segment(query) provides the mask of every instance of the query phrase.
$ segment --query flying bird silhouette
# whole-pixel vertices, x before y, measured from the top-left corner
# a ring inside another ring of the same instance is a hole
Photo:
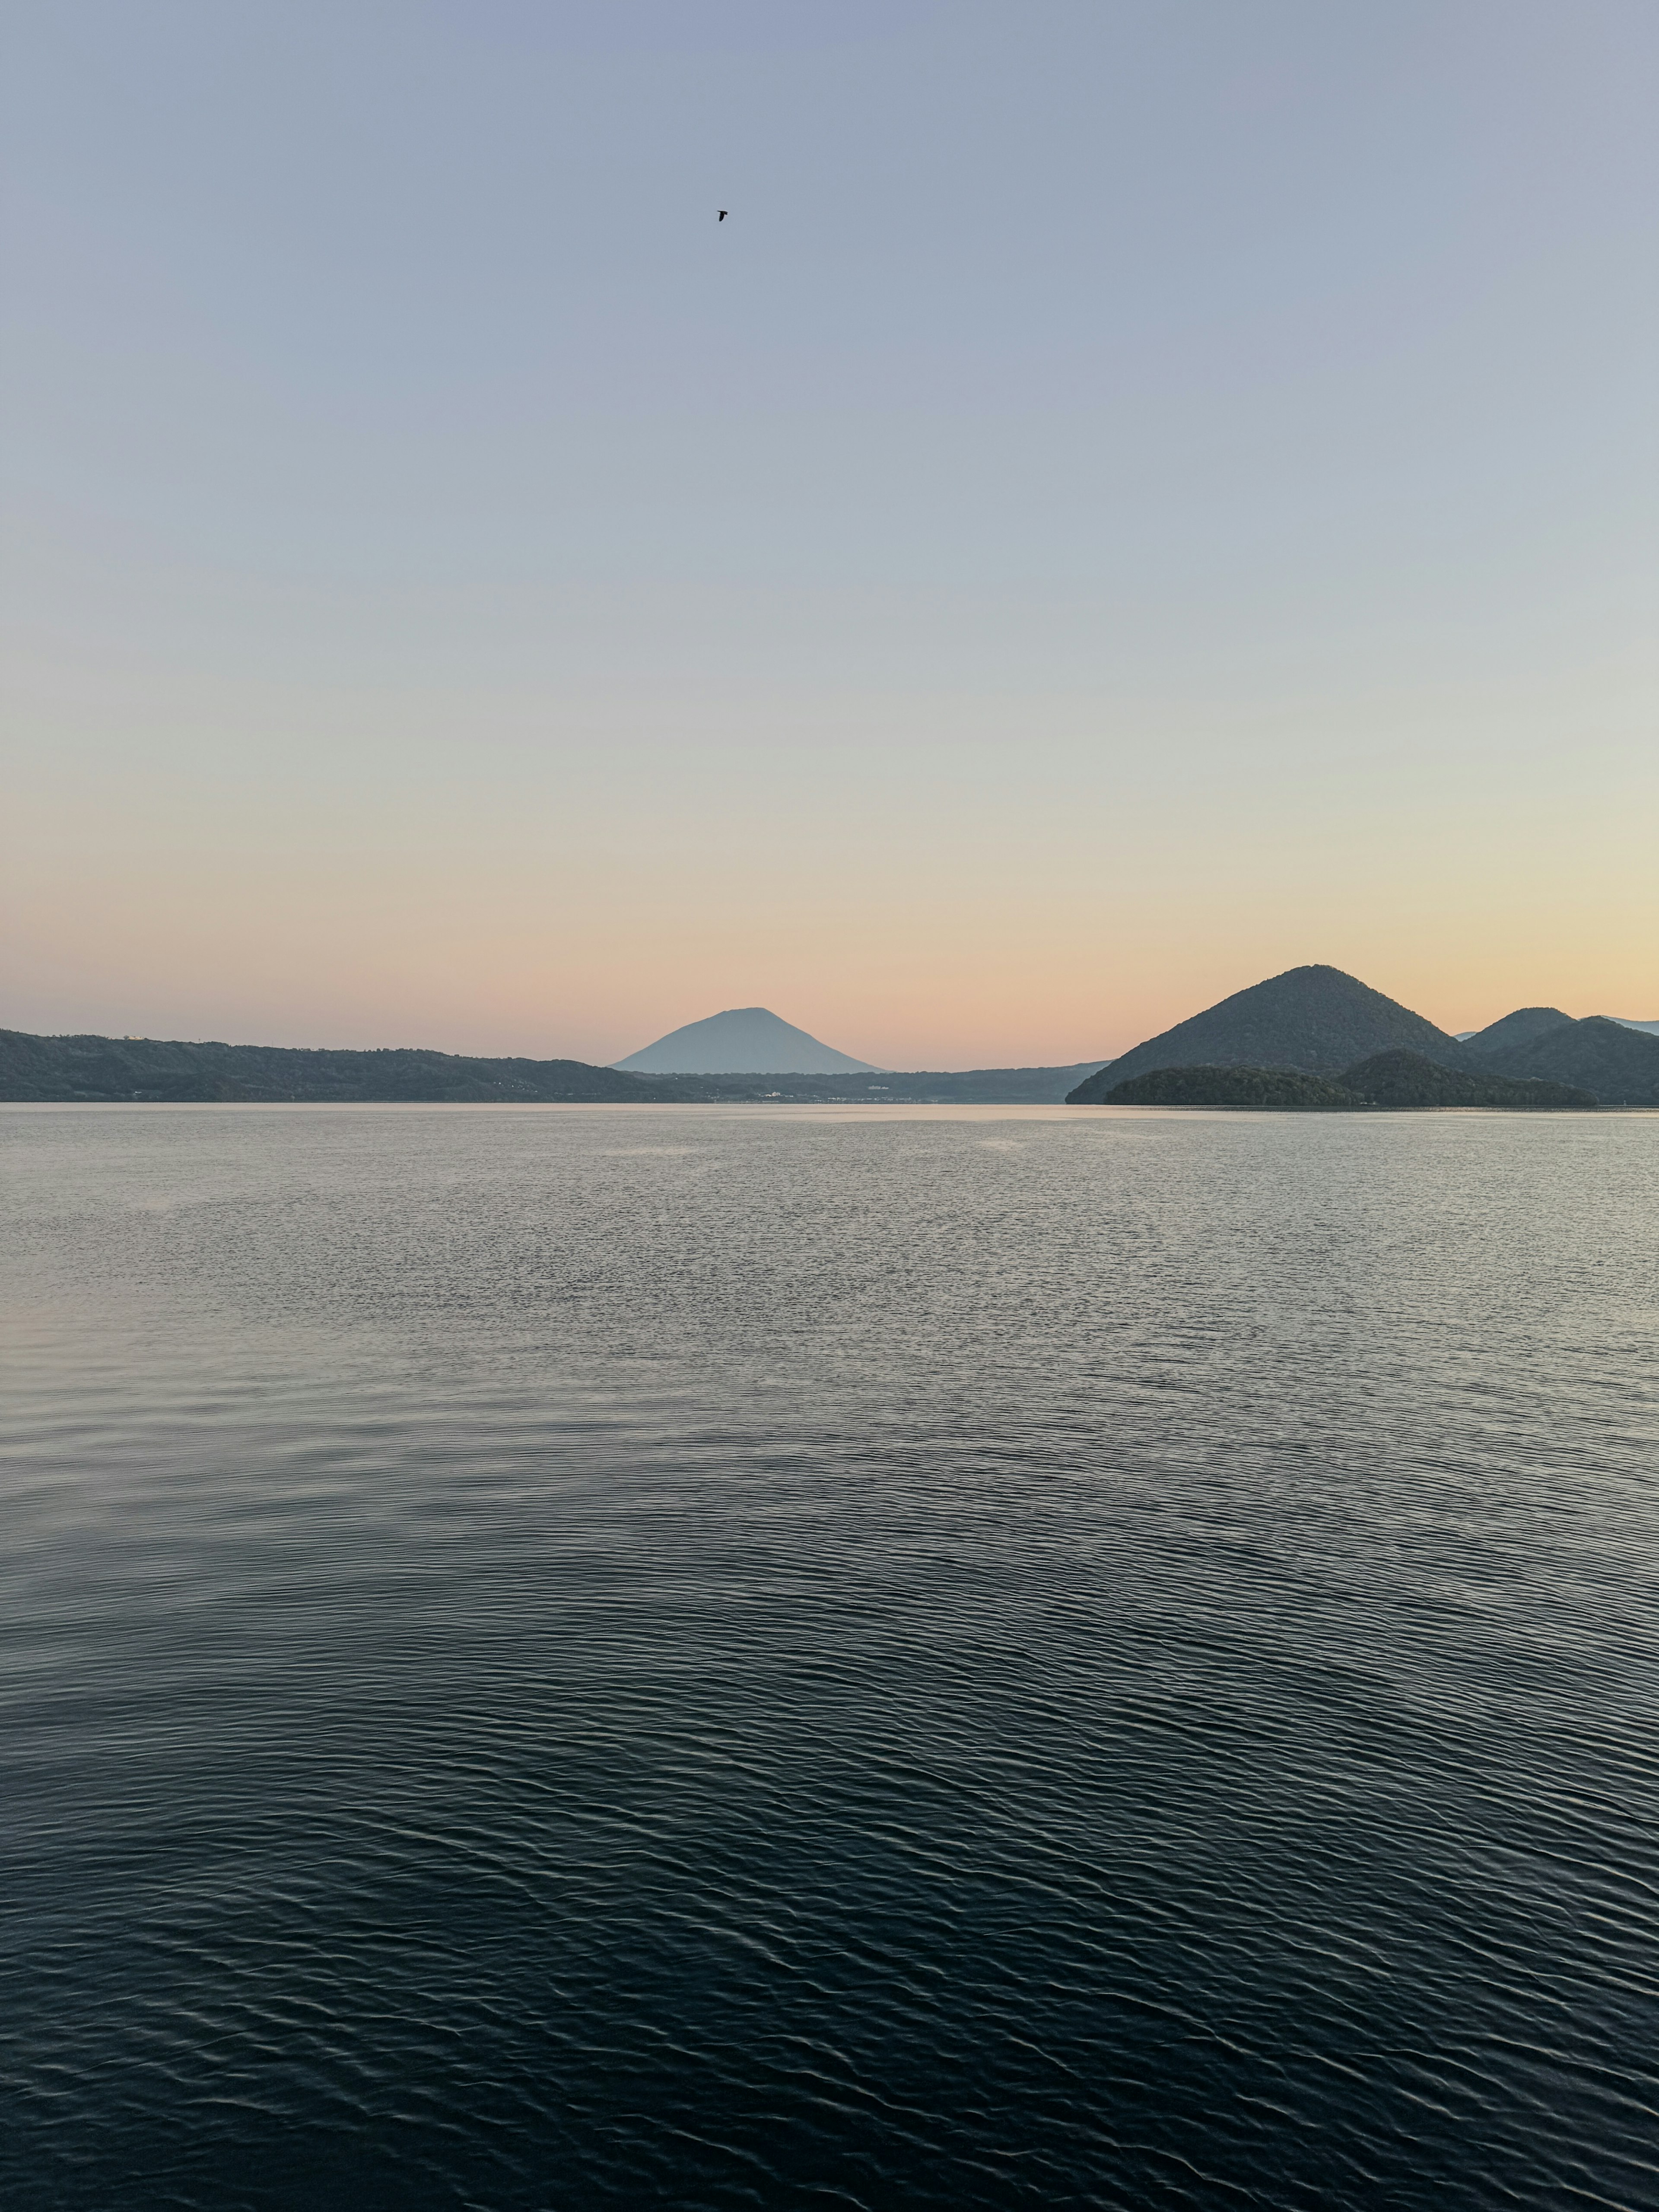
[[[727,210],[721,210],[718,211],[718,221],[722,222],[726,219]]]

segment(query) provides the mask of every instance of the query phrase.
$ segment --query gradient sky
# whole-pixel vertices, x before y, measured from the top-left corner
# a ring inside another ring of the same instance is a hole
[[[2,1021],[27,1029],[616,1057],[719,1008],[763,1003],[853,1054],[894,1066],[1069,1061],[1124,1048],[1229,992],[1301,961],[1332,961],[1453,1029],[1526,1005],[1659,1017],[1658,10],[1650,0],[445,0],[13,2],[5,13],[6,915]]]

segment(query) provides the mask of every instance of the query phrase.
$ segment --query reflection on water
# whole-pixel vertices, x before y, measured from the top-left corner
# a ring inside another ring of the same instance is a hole
[[[3,2193],[9,2208],[298,2207],[1650,2206],[1658,2193],[1656,1313],[1659,1116],[1241,1117],[1015,1109],[181,1110],[4,1112],[9,1401],[0,1611]]]

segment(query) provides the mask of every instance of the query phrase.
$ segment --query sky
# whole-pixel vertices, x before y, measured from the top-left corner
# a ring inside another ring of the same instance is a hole
[[[1526,1005],[1659,1018],[1659,13],[1648,0],[9,0],[3,16],[4,910],[0,1021],[18,1029],[615,1058],[720,1008],[763,1004],[853,1055],[892,1067],[1066,1063],[1109,1054],[1287,966],[1329,961],[1454,1030]]]

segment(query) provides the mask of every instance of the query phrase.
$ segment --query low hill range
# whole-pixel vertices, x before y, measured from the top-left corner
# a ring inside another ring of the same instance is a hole
[[[1342,1073],[1340,1084],[1370,1107],[1382,1109],[1463,1107],[1533,1109],[1583,1109],[1597,1106],[1596,1094],[1574,1085],[1540,1079],[1510,1077],[1489,1069],[1471,1071],[1447,1067],[1410,1051],[1395,1050],[1376,1054]]]
[[[88,1036],[48,1037],[0,1030],[0,1100],[60,1102],[389,1103],[686,1103],[709,1097],[708,1088],[693,1081],[653,1082],[574,1060],[471,1058],[416,1048],[372,1050],[315,1049]]]
[[[1146,1070],[1111,1087],[1098,1103],[1112,1105],[1221,1109],[1234,1110],[1302,1111],[1362,1110],[1365,1102],[1335,1080],[1294,1068],[1198,1064]]]
[[[1363,1096],[1356,1078],[1369,1068],[1373,1089],[1383,1078],[1372,1063],[1395,1054],[1485,1085],[1482,1095],[1429,1080],[1416,1067],[1395,1071],[1390,1105],[1580,1104],[1659,1106],[1659,1036],[1607,1017],[1575,1020],[1553,1008],[1522,1008],[1461,1041],[1352,977],[1327,965],[1295,969],[1233,995],[1114,1060],[1067,1095],[1071,1103],[1265,1104],[1257,1079],[1271,1074],[1322,1078],[1362,1103],[1383,1104],[1383,1098]],[[1132,1088],[1144,1079],[1183,1070],[1204,1070],[1203,1097],[1173,1095],[1194,1085],[1167,1082],[1158,1101]],[[1577,1097],[1547,1101],[1536,1090],[1500,1098],[1496,1086],[1504,1084],[1563,1086]],[[1285,1107],[1316,1103],[1306,1085],[1281,1085]],[[1224,1070],[1250,1071],[1232,1085],[1235,1097],[1223,1098]]]
[[[1462,1039],[1467,1049],[1482,1059],[1529,1044],[1549,1030],[1571,1019],[1559,1010],[1546,1007],[1519,1008],[1480,1030],[1470,1033]]]
[[[1509,1016],[1470,1038],[1465,1048],[1477,1054],[1482,1066],[1495,1073],[1518,1078],[1536,1078],[1577,1084],[1593,1091],[1603,1104],[1659,1106],[1659,1035],[1615,1018],[1596,1015],[1576,1020],[1563,1015],[1546,1024],[1533,1026],[1519,1036],[1506,1027],[1517,1018]],[[1554,1010],[1528,1009],[1528,1014],[1551,1012]]]
[[[1544,1080],[1518,1080],[1491,1073],[1473,1073],[1441,1066],[1419,1053],[1397,1048],[1376,1054],[1331,1079],[1294,1069],[1218,1066],[1174,1066],[1130,1078],[1107,1091],[1104,1103],[1115,1105],[1151,1105],[1282,1111],[1358,1111],[1457,1108],[1548,1110],[1595,1109],[1599,1102],[1590,1091]]]
[[[1305,966],[1252,986],[1116,1058],[1060,1066],[885,1073],[839,1054],[763,1009],[740,1009],[677,1032],[631,1059],[635,1062],[699,1030],[714,1033],[715,1057],[726,1058],[735,1033],[720,1024],[760,1016],[772,1051],[818,1051],[839,1064],[818,1069],[601,1067],[567,1059],[477,1058],[414,1048],[358,1051],[0,1031],[0,1099],[9,1101],[486,1103],[902,1103],[1232,1104],[1331,1110],[1352,1105],[1578,1104],[1659,1107],[1659,1036],[1645,1025],[1596,1015],[1577,1020],[1553,1007],[1524,1007],[1460,1040],[1352,976],[1328,966]],[[1425,1066],[1485,1085],[1480,1095],[1424,1074]],[[1403,1054],[1385,1102],[1377,1061]],[[1347,1095],[1334,1100],[1285,1077],[1313,1079]],[[1564,1087],[1573,1097],[1547,1098],[1537,1085]],[[1156,1076],[1160,1095],[1130,1088]],[[1192,1071],[1179,1085],[1167,1080],[1176,1069]]]
[[[16,1103],[1056,1103],[1102,1064],[1098,1060],[1065,1066],[901,1073],[811,1074],[792,1071],[650,1077],[574,1060],[468,1057],[422,1049],[315,1049],[89,1036],[43,1036],[0,1029],[0,1100]]]

